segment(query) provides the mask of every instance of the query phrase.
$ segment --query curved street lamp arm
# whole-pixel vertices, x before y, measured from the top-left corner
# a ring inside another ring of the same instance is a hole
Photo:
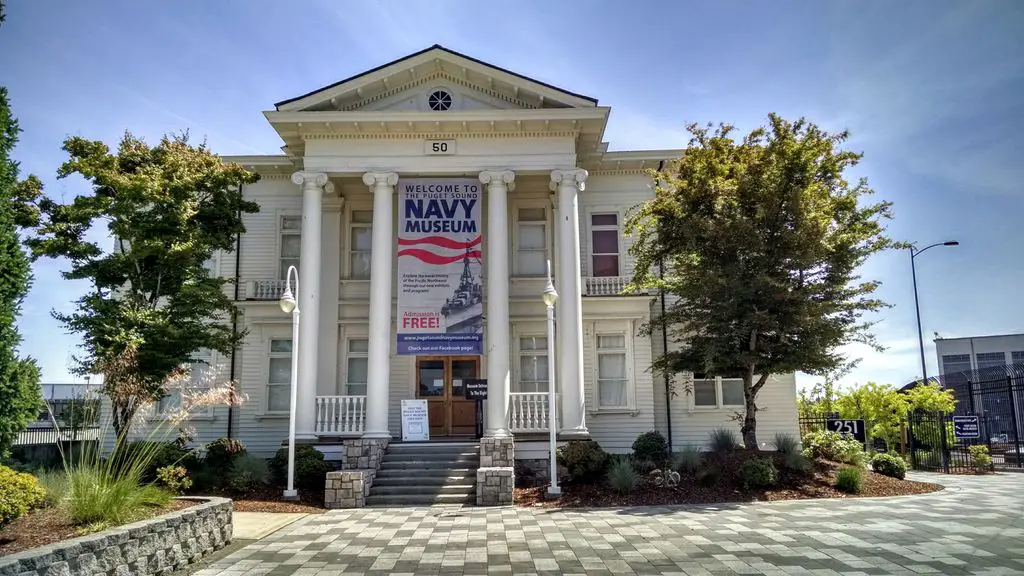
[[[921,249],[917,249],[911,246],[910,251],[911,249],[912,258],[917,256],[923,252],[931,248],[939,246],[954,246],[959,243],[952,243],[949,241],[944,242],[940,242],[932,244]]]

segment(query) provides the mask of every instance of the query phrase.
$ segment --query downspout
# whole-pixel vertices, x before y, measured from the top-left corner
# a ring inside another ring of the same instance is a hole
[[[666,405],[667,441],[670,453],[673,452],[672,430],[671,407],[671,379],[667,371],[663,371]],[[659,296],[662,320],[666,314],[665,291],[663,285],[659,289]],[[666,326],[662,325],[662,336],[663,354],[667,354],[667,345],[668,343]],[[664,259],[663,256],[659,258],[659,279],[664,281]],[[663,170],[664,160],[660,160],[658,167],[659,174]]]
[[[235,308],[232,313],[232,340],[237,339],[238,329],[238,314],[237,305],[240,295],[240,266],[241,232],[236,234],[235,261],[233,297]],[[234,392],[234,384],[236,376],[236,356],[238,348],[236,347],[232,349],[231,358],[231,363],[229,371],[229,379],[232,383],[232,387],[229,400],[228,409],[228,416],[226,436],[228,439],[232,439],[235,395]],[[244,186],[240,182],[239,187],[239,195],[242,196]],[[237,212],[237,217],[241,220],[241,209],[240,206]]]

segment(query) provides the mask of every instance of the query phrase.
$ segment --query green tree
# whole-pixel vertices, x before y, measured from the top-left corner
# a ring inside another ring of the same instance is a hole
[[[20,432],[39,415],[42,406],[39,369],[34,359],[18,357],[18,349],[21,339],[16,325],[22,301],[30,289],[32,278],[29,260],[22,247],[19,229],[24,220],[24,213],[20,208],[19,200],[27,187],[38,186],[38,180],[30,176],[28,180],[19,183],[19,165],[9,157],[17,142],[20,129],[11,111],[6,88],[0,86],[0,272],[0,368],[0,456],[6,456]],[[3,3],[0,1],[0,23],[3,23]]]
[[[883,439],[888,449],[892,450],[901,439],[909,408],[909,403],[906,397],[891,385],[870,382],[865,385],[853,388],[840,395],[836,402],[836,407],[842,419],[865,419],[870,437]]]
[[[656,183],[654,198],[634,208],[626,223],[634,242],[630,251],[637,261],[629,290],[664,289],[668,295],[665,314],[656,314],[644,330],[665,329],[678,348],[655,359],[654,369],[671,373],[687,371],[743,378],[745,401],[741,429],[746,446],[756,446],[756,397],[771,375],[801,370],[818,375],[846,363],[838,347],[855,341],[879,348],[862,315],[887,305],[872,296],[879,282],[860,280],[856,270],[872,254],[898,246],[886,233],[883,221],[891,217],[891,204],[866,202],[872,191],[863,180],[852,186],[844,177],[844,171],[858,162],[861,155],[840,149],[848,133],[829,134],[803,118],[792,123],[772,114],[768,128],[757,128],[739,142],[731,139],[732,126],[723,125],[715,129],[689,126],[693,138],[681,158],[650,174]],[[662,266],[664,279],[655,272]]]
[[[955,410],[957,402],[952,390],[942,388],[937,382],[930,382],[923,385],[919,384],[907,390],[906,395],[911,409],[921,412],[949,414]]]
[[[104,393],[112,400],[114,429],[121,439],[140,407],[165,395],[164,383],[176,377],[201,348],[230,354],[245,334],[233,332],[228,320],[236,309],[224,289],[225,280],[210,274],[205,265],[217,251],[228,253],[234,249],[235,235],[244,232],[242,214],[258,212],[259,206],[242,198],[239,186],[257,181],[257,176],[236,164],[226,164],[204,145],[190,146],[187,134],[164,138],[154,147],[126,132],[115,153],[102,142],[71,136],[62,145],[71,158],[58,171],[60,179],[77,174],[92,184],[92,194],[79,196],[65,205],[37,193],[27,200],[36,224],[36,237],[26,240],[36,257],[66,258],[71,266],[61,274],[67,279],[88,279],[93,289],[76,301],[77,311],[68,314],[53,312],[54,317],[67,329],[82,336],[84,354],[75,360],[77,374],[104,373]],[[106,252],[88,235],[105,224],[105,232],[114,238],[114,251]],[[131,370],[119,368],[130,357]]]

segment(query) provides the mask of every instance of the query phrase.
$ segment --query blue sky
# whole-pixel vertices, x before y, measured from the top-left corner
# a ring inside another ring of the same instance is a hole
[[[25,172],[40,175],[50,194],[70,198],[88,190],[82,181],[54,179],[65,136],[79,135],[115,144],[125,128],[154,142],[165,132],[188,129],[223,154],[277,153],[281,142],[259,113],[279,102],[437,43],[557,86],[598,98],[613,109],[606,136],[613,150],[684,147],[686,123],[728,121],[747,131],[773,111],[788,117],[805,116],[831,130],[851,129],[850,147],[867,154],[855,175],[868,177],[880,198],[895,202],[894,237],[926,244],[956,238],[962,246],[930,250],[917,263],[930,374],[936,373],[931,333],[953,336],[1024,332],[1024,255],[1024,149],[1024,3],[1012,1],[723,2],[631,1],[403,2],[196,0],[174,2],[9,0],[7,21],[0,29],[0,83],[7,87],[24,132],[15,154]],[[902,383],[920,374],[908,254],[894,252],[873,258],[862,274],[884,281],[878,294],[895,306],[878,317],[877,336],[889,349],[883,354],[851,348],[864,362],[845,381]],[[35,265],[36,282],[22,316],[23,351],[40,360],[46,382],[72,382],[68,367],[77,338],[63,333],[48,312],[68,309],[85,286],[60,280],[60,262],[42,261]]]

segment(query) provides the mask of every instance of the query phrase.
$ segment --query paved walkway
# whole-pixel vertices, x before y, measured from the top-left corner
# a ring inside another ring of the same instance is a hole
[[[931,495],[884,499],[830,500],[675,508],[660,507],[565,511],[513,508],[370,508],[309,516],[209,566],[197,575],[260,576],[362,574],[687,574],[1024,574],[1024,475],[1008,474],[980,477],[961,477],[917,474],[915,478],[943,482],[949,488]]]
[[[234,512],[232,517],[233,539],[238,540],[255,540],[264,538],[282,528],[307,516],[305,513],[279,513],[257,512]]]

